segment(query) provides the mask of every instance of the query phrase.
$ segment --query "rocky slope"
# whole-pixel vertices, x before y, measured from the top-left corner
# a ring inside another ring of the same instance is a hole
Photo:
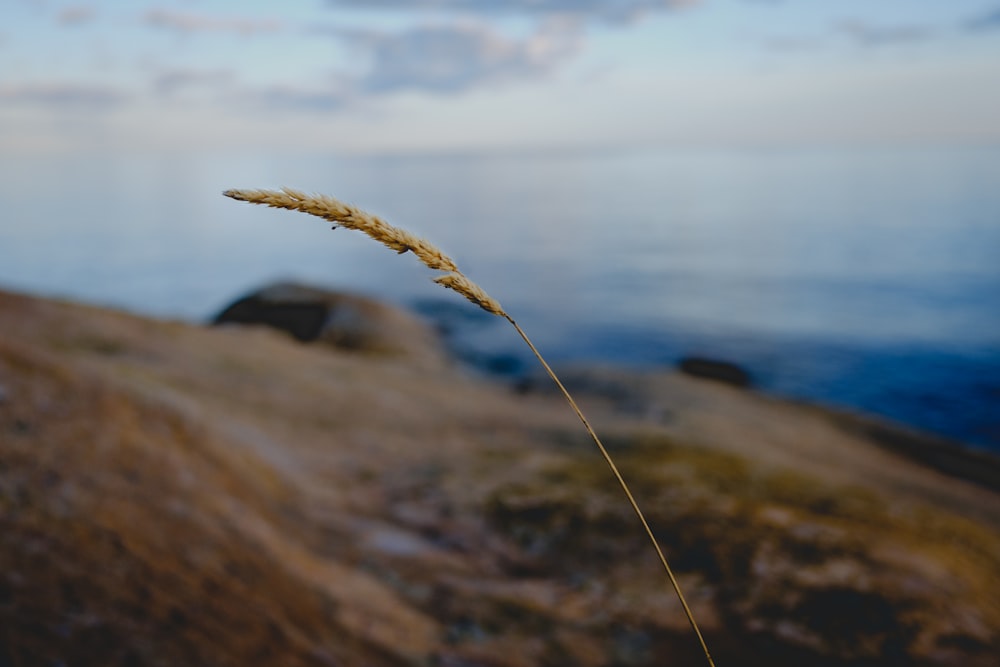
[[[0,292],[0,665],[435,665],[468,666],[705,664],[642,532],[588,439],[561,399],[544,387],[517,394],[445,364],[409,363],[407,357],[302,344],[277,332],[254,328],[204,328]],[[875,444],[866,432],[828,413],[673,374],[592,369],[567,372],[593,422],[611,447],[674,566],[719,665],[991,665],[1000,651],[1000,495],[995,488],[950,477]]]

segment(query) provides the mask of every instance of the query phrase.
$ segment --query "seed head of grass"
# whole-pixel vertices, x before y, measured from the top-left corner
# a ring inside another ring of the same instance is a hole
[[[459,271],[454,261],[434,245],[404,230],[389,224],[379,217],[325,195],[309,195],[287,187],[279,191],[230,189],[224,192],[224,196],[241,201],[308,213],[343,227],[360,231],[401,254],[411,250],[428,268],[444,271]]]
[[[498,302],[487,294],[483,289],[459,272],[455,272],[434,278],[435,282],[464,296],[471,302],[491,313],[503,317],[508,317]]]

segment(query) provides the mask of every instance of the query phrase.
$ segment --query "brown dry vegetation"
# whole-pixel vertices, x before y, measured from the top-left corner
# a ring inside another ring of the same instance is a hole
[[[400,359],[301,345],[279,334],[257,329],[208,329],[0,292],[0,665],[554,665],[698,665],[704,660],[651,550],[619,490],[561,398],[545,390],[520,396],[446,366],[435,372]],[[943,475],[878,447],[823,412],[669,374],[632,375],[591,370],[576,377],[588,413],[608,444],[672,561],[719,665],[990,665],[1000,650],[1000,501],[997,492]]]

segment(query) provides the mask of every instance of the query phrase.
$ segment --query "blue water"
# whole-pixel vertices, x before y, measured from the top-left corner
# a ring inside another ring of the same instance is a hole
[[[338,195],[430,238],[456,258],[465,271],[504,304],[552,360],[605,360],[641,367],[671,366],[683,354],[709,355],[742,363],[767,392],[873,413],[971,444],[1000,451],[1000,147],[544,155],[352,158],[302,155],[0,157],[0,286],[112,305],[158,316],[204,320],[241,293],[274,279],[289,278],[355,290],[445,315],[460,328],[455,342],[470,356],[527,362],[518,339],[501,321],[482,317],[429,281],[431,273],[411,258],[399,258],[359,235],[302,215],[253,207],[220,197],[224,188],[290,186]]]

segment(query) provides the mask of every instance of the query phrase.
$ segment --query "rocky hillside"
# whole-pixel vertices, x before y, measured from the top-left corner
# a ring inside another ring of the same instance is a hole
[[[356,666],[699,665],[705,662],[648,544],[598,455],[566,405],[543,385],[517,393],[448,365],[379,351],[304,344],[280,333],[253,327],[205,328],[0,292],[0,665],[327,665]],[[668,373],[632,375],[609,369],[567,371],[593,423],[606,439],[661,540],[720,665],[992,665],[1000,650],[1000,495],[995,488],[952,478],[876,444],[866,430],[821,410],[782,403],[746,391]]]

